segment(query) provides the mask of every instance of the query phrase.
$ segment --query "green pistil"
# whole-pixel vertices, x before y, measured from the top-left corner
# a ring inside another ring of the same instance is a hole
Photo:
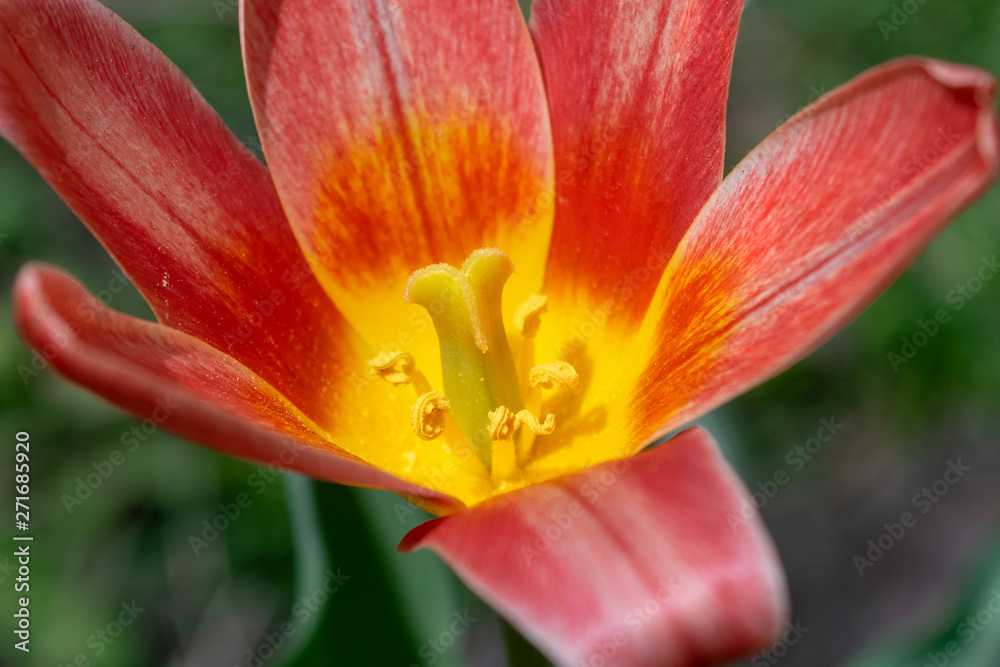
[[[501,305],[503,286],[515,269],[510,260],[498,249],[481,249],[474,252],[459,269],[446,264],[433,265],[419,270],[409,278],[405,301],[423,306],[431,316],[439,339],[444,389],[451,406],[451,413],[470,445],[487,468],[491,468],[491,441],[488,431],[489,413],[502,405],[515,412],[522,408],[516,369],[504,328]]]

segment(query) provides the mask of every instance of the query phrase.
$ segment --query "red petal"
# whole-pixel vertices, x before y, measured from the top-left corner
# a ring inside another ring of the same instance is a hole
[[[984,192],[996,178],[998,162],[998,129],[994,103],[996,84],[991,74],[978,69],[923,59],[905,59],[871,70],[808,107],[767,139],[730,173],[677,249],[643,326],[658,350],[637,389],[637,417],[646,427],[642,434],[668,432],[772,376],[806,355],[852,319],[898,276],[949,220]]]
[[[722,458],[709,434],[694,428],[648,452],[505,495],[455,515],[425,523],[408,534],[399,549],[430,548],[448,562],[471,588],[494,606],[551,659],[562,665],[655,665],[665,667],[715,664],[740,657],[774,640],[786,615],[785,579],[772,545],[748,493]],[[601,659],[613,651],[614,657],[606,663]]]
[[[552,176],[551,140],[542,82],[531,40],[516,4],[510,0],[419,0],[400,2],[301,0],[244,0],[242,4],[244,53],[251,98],[267,158],[291,221],[319,276],[346,317],[376,349],[404,335],[425,343],[430,360],[438,357],[432,333],[409,322],[416,310],[402,302],[407,276],[417,268],[443,261],[457,266],[476,248],[495,245],[508,254],[517,268],[505,294],[512,308],[540,286],[551,228]]]
[[[315,419],[322,421],[333,399],[321,383],[305,383],[300,380],[329,365],[339,340],[350,334],[310,272],[286,220],[266,169],[230,132],[184,76],[161,53],[106,8],[90,0],[5,0],[0,6],[0,131],[36,168],[101,241],[146,298],[159,320],[234,356]]]
[[[596,306],[615,311],[615,319],[639,323],[670,255],[704,203],[718,186],[723,174],[726,98],[742,0],[669,0],[662,2],[625,2],[621,0],[540,0],[532,5],[531,29],[537,43],[548,92],[556,160],[557,206],[545,288],[555,307],[574,305],[583,312]]]
[[[444,513],[460,508],[451,498],[405,482],[371,467],[330,443],[330,435],[313,423],[268,384],[239,363],[197,339],[167,327],[122,315],[105,307],[66,274],[50,268],[30,264],[19,273],[14,290],[15,319],[22,336],[58,371],[118,406],[150,421],[143,426],[161,428],[231,455],[341,483],[389,489],[397,493],[424,498],[422,503]]]

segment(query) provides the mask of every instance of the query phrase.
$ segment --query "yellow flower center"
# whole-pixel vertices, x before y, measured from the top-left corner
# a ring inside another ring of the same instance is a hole
[[[488,473],[497,491],[516,481],[520,470],[530,459],[535,439],[552,433],[555,428],[554,415],[540,415],[543,389],[576,389],[580,379],[572,365],[562,361],[535,366],[533,340],[546,307],[546,298],[533,295],[518,309],[513,320],[522,337],[516,362],[503,323],[501,304],[503,287],[515,269],[505,253],[493,248],[477,250],[458,268],[445,264],[430,265],[411,274],[406,291],[406,302],[424,307],[433,321],[440,347],[443,392],[429,386],[410,355],[404,353],[382,354],[369,362],[369,373],[397,385],[412,383],[419,396],[412,412],[412,429],[423,441],[443,438],[453,450],[469,448]]]

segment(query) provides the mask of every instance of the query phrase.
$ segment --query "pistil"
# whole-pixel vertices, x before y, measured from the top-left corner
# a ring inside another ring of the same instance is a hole
[[[498,249],[481,249],[472,253],[459,269],[446,264],[428,266],[413,273],[407,283],[406,302],[423,306],[432,318],[439,342],[444,392],[433,390],[409,353],[384,351],[368,362],[368,374],[399,386],[410,384],[419,396],[411,414],[413,432],[426,442],[443,436],[446,451],[463,452],[470,448],[484,468],[477,474],[489,475],[495,488],[501,488],[519,479],[519,469],[529,463],[535,436],[552,434],[556,418],[550,413],[542,420],[542,389],[576,389],[580,378],[571,364],[560,361],[534,366],[534,339],[547,306],[546,298],[534,294],[517,309],[513,322],[521,336],[516,365],[504,328],[501,305],[503,287],[513,272],[512,262]]]
[[[489,433],[489,413],[502,406],[519,411],[522,406],[517,374],[504,328],[501,309],[502,289],[513,270],[512,262],[497,249],[482,249],[474,252],[459,269],[445,264],[433,265],[417,271],[410,277],[406,294],[407,302],[422,305],[431,317],[438,335],[441,357],[444,392],[450,403],[450,412],[476,454],[488,468],[492,467],[491,439]]]

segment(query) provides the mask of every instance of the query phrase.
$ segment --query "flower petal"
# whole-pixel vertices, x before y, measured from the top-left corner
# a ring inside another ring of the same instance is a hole
[[[430,322],[420,308],[403,304],[406,279],[417,268],[443,262],[458,266],[476,248],[495,245],[510,256],[517,270],[507,287],[508,316],[532,290],[539,290],[551,228],[552,156],[544,89],[529,34],[515,3],[510,0],[418,0],[399,2],[300,0],[242,0],[243,47],[250,95],[268,161],[291,223],[323,283],[343,313],[373,347],[385,350],[399,343],[419,359],[438,357]],[[439,369],[424,368],[438,387]]]
[[[654,292],[659,277],[675,247],[707,199],[720,183],[723,172],[726,100],[742,0],[670,0],[658,2],[626,2],[622,0],[539,0],[532,5],[531,30],[537,44],[548,93],[556,161],[557,204],[545,289],[555,308],[572,306],[582,312],[613,302],[615,319],[638,326]]]
[[[454,511],[462,506],[451,498],[393,477],[357,459],[329,442],[331,435],[311,421],[267,383],[244,366],[201,341],[170,328],[113,312],[87,293],[76,281],[58,270],[30,264],[18,274],[14,294],[15,319],[22,336],[57,370],[118,406],[146,420],[143,426],[161,428],[235,456],[300,472],[323,480],[392,490],[440,512]]]
[[[772,544],[747,492],[723,459],[709,434],[694,428],[648,452],[504,495],[460,513],[420,525],[406,536],[399,549],[430,548],[450,564],[467,583],[558,664],[655,665],[665,667],[710,664],[735,659],[774,640],[787,613],[786,583]]]
[[[333,363],[338,342],[351,334],[309,269],[289,227],[266,169],[231,133],[184,76],[160,52],[114,14],[93,0],[6,0],[0,6],[0,132],[31,162],[109,251],[150,304],[160,322],[195,337],[236,358],[316,420],[323,421],[333,398],[322,383],[302,383],[302,379]]]
[[[637,388],[636,419],[646,425],[639,435],[668,432],[783,370],[822,343],[868,305],[895,278],[954,216],[984,192],[997,177],[998,129],[994,104],[996,85],[992,75],[979,69],[912,57],[875,68],[814,103],[775,132],[734,169],[698,217],[668,266],[643,326],[643,335],[658,348]]]
[[[413,395],[366,376],[366,361],[375,356],[337,311],[302,253],[265,167],[241,145],[185,78],[164,56],[112,13],[92,0],[11,0],[0,5],[0,129],[90,227],[143,294],[163,324],[200,340],[232,358],[278,393],[331,440],[360,459],[426,487],[447,484],[468,499],[475,497],[483,482],[437,443],[427,444],[415,438],[408,423]],[[102,393],[101,372],[75,378]],[[211,445],[235,452],[239,447],[221,431],[212,432],[224,439]],[[227,410],[238,397],[218,393],[216,409]],[[454,467],[458,471],[447,477],[439,472]]]

